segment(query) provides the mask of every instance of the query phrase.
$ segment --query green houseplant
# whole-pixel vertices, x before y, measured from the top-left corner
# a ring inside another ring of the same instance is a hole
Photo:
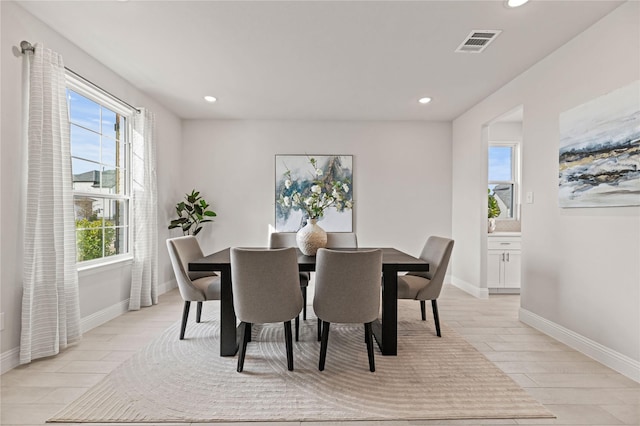
[[[490,189],[488,189],[488,217],[489,219],[496,218],[500,215],[501,211],[501,210],[496,199],[494,194],[492,194]]]
[[[181,228],[184,235],[197,235],[202,229],[202,223],[213,222],[209,218],[217,216],[215,212],[208,209],[211,205],[199,195],[201,194],[194,189],[190,194],[185,194],[185,200],[176,204],[176,212],[179,218],[171,220],[168,229]]]
[[[490,189],[488,189],[488,232],[491,233],[495,231],[496,225],[495,219],[501,214],[501,210],[495,197],[495,194],[492,194]]]

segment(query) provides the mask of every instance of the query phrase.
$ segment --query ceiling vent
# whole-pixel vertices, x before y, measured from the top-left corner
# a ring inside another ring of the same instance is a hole
[[[500,30],[473,30],[460,45],[455,51],[459,53],[481,53],[502,31]]]

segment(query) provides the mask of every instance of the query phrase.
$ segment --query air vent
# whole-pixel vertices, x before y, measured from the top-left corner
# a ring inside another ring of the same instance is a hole
[[[459,53],[481,53],[502,31],[500,30],[473,30],[460,45],[455,51]]]

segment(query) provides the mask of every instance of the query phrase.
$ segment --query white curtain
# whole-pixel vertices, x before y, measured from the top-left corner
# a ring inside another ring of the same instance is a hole
[[[57,354],[61,349],[81,338],[77,271],[76,266],[76,245],[68,112],[66,97],[65,72],[62,56],[36,43],[34,53],[28,53],[29,71],[27,182],[24,239],[23,294],[20,363],[27,363],[35,359]]]
[[[158,230],[157,223],[156,148],[155,150],[154,129],[155,121],[153,113],[141,108],[140,114],[134,114],[133,125],[132,152],[132,167],[133,183],[132,193],[133,207],[133,221],[132,225],[133,239],[133,252],[132,279],[129,306],[129,310],[137,310],[141,307],[156,304],[158,300],[157,277],[157,234]]]

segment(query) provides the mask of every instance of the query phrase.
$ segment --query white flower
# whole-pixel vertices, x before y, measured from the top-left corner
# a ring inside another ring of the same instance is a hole
[[[306,203],[304,204],[311,205],[313,203],[313,199],[310,197],[308,197],[304,202]]]
[[[316,174],[317,176],[321,176],[323,175],[323,171],[321,169],[317,168],[316,170]]]
[[[342,187],[345,193],[349,192],[349,187],[345,182]]]
[[[351,209],[352,207],[353,206],[351,201],[347,201],[345,202],[345,206],[347,209]]]
[[[291,187],[292,183],[293,182],[289,179],[288,178],[285,182],[285,188],[288,189]]]
[[[323,191],[322,190],[321,186],[317,185],[313,185],[311,188],[311,192],[314,193],[319,194]]]
[[[283,204],[287,207],[289,207],[291,203],[290,197],[286,196],[285,196],[283,200]]]
[[[335,206],[338,211],[340,211],[342,208],[342,204],[339,202],[338,202],[334,204],[336,205]]]

